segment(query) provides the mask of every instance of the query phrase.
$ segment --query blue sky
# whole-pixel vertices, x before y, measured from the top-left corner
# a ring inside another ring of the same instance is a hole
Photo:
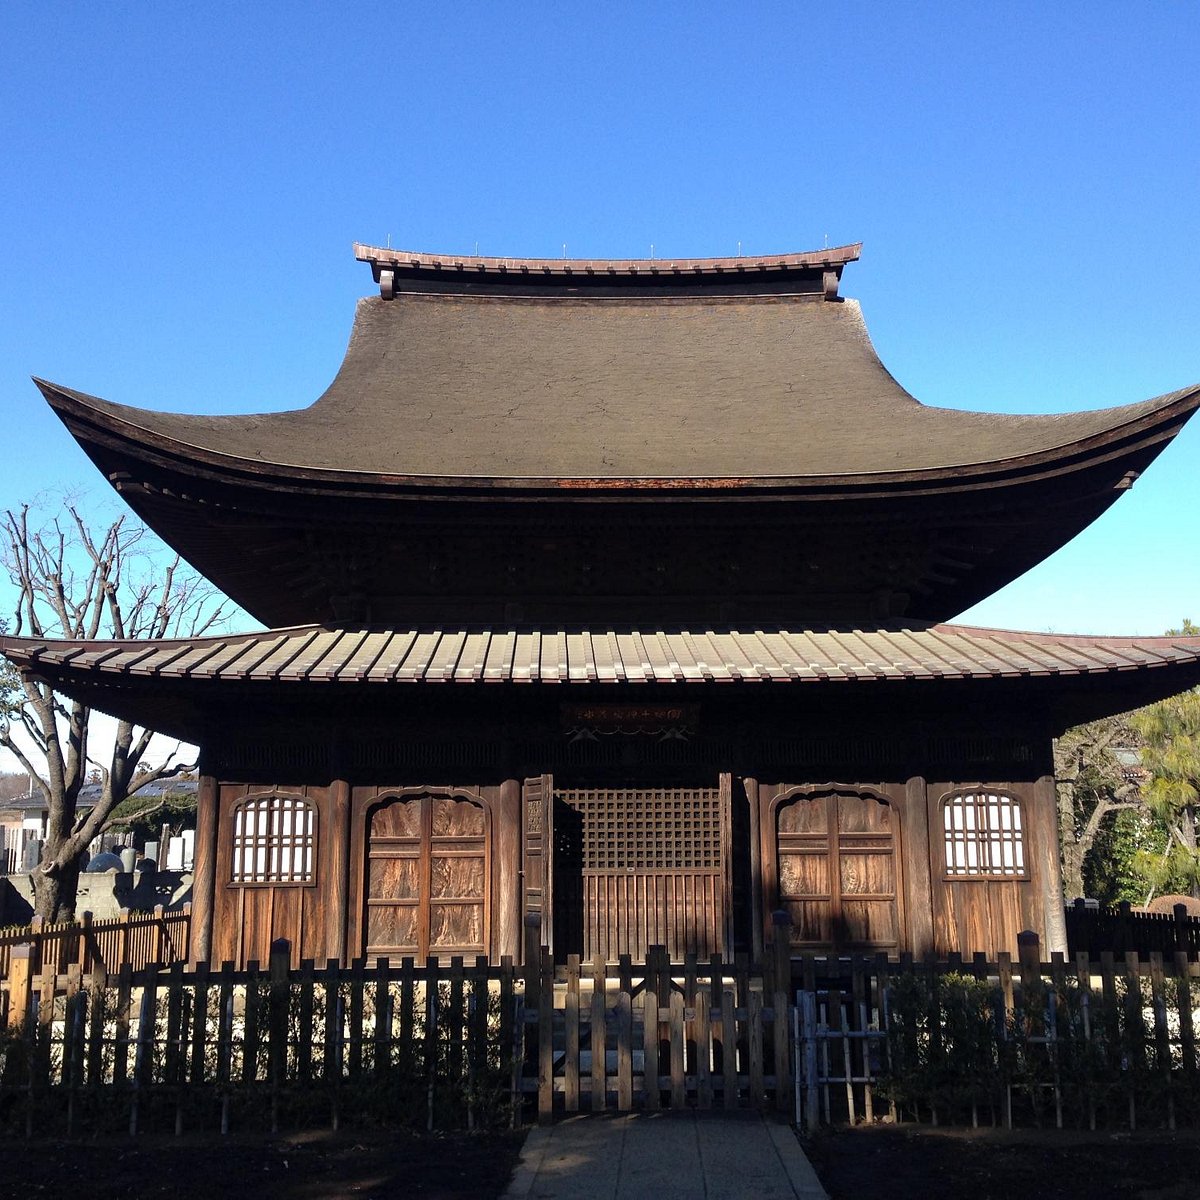
[[[911,392],[931,405],[1036,413],[1128,403],[1200,381],[1200,125],[1195,94],[1200,8],[1190,4],[629,5],[25,4],[0,6],[0,219],[4,248],[0,285],[0,504],[11,506],[48,489],[86,489],[87,503],[108,503],[107,487],[40,401],[31,374],[136,406],[211,413],[303,407],[317,397],[340,363],[356,297],[371,291],[369,272],[350,253],[354,239],[436,251],[558,256],[692,256],[776,252],[863,240],[863,260],[847,269],[842,292],[860,299],[882,360]],[[1200,612],[1200,419],[1104,518],[1053,559],[966,615],[976,623],[1066,632],[1153,633]]]

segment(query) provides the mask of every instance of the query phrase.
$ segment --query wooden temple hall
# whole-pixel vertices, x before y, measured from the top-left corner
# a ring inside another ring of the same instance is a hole
[[[325,393],[307,409],[243,416],[192,416],[130,408],[42,381],[43,396],[131,509],[265,627],[259,633],[154,642],[49,642],[7,637],[1,648],[19,667],[96,706],[200,745],[202,764],[193,906],[193,959],[266,960],[270,940],[286,935],[299,957],[521,955],[527,915],[540,914],[541,941],[562,956],[761,952],[777,909],[787,910],[796,951],[999,952],[1032,928],[1052,950],[1064,942],[1051,742],[1067,726],[1165,697],[1200,682],[1200,639],[1094,637],[1005,632],[944,623],[1060,548],[1126,491],[1200,404],[1200,387],[1108,410],[1020,417],[926,407],[904,391],[876,357],[858,305],[840,292],[858,245],[776,257],[676,261],[549,261],[435,256],[357,246],[378,287],[359,301],[345,361]]]

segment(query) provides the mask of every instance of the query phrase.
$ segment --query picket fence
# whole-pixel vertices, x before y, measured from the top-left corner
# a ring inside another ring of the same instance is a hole
[[[1037,936],[1023,933],[1018,959],[1002,953],[993,964],[984,958],[886,962],[850,959],[798,992],[793,1016],[796,1051],[796,1121],[806,1128],[880,1118],[950,1124],[1030,1125],[1083,1128],[1157,1126],[1171,1129],[1200,1117],[1200,1062],[1195,1030],[1200,1018],[1200,966],[1182,950],[1167,958],[1159,952],[1065,956],[1057,952],[1042,962]]]
[[[34,973],[30,947],[14,947],[3,1002],[4,1039],[0,1047],[0,1117],[20,1115],[26,1134],[64,1131],[68,1136],[94,1129],[217,1129],[226,1134],[233,1124],[260,1126],[339,1124],[348,1115],[422,1126],[493,1124],[510,1120],[509,1103],[515,1094],[519,976],[510,961],[438,964],[438,960],[314,965],[290,969],[290,945],[282,940],[273,945],[270,963],[240,970],[203,964],[185,973],[184,963],[84,976],[77,966]]]
[[[78,921],[48,923],[36,915],[30,925],[0,931],[0,980],[8,977],[12,948],[19,945],[30,945],[32,969],[36,975],[47,969],[64,976],[74,966],[85,976],[91,976],[98,970],[112,975],[125,965],[138,972],[154,964],[167,966],[187,959],[190,932],[191,904],[186,902],[180,909],[167,910],[159,905],[149,912],[122,910],[117,917],[95,920],[90,912],[84,912]]]
[[[1129,903],[1124,901],[1115,906],[1088,906],[1086,901],[1078,899],[1064,909],[1069,951],[1075,954],[1086,950],[1095,961],[1106,949],[1119,955],[1134,950],[1145,956],[1155,950],[1168,957],[1184,952],[1194,959],[1200,956],[1200,917],[1190,916],[1185,904],[1175,904],[1172,913],[1135,911]]]
[[[560,1114],[666,1108],[733,1109],[746,1105],[792,1113],[794,1106],[791,1012],[792,966],[789,930],[783,927],[762,963],[752,965],[747,955],[738,955],[728,962],[718,954],[701,962],[694,953],[673,966],[663,947],[651,947],[643,962],[620,956],[615,976],[601,958],[586,966],[573,954],[560,966],[530,938],[526,953],[523,1021],[535,1031],[536,1073],[521,1077],[521,1089],[536,1093],[536,1115],[542,1123]]]
[[[674,1109],[772,1108],[806,1126],[881,1119],[971,1124],[1177,1125],[1200,1111],[1196,1031],[1200,969],[1185,953],[1041,959],[1037,938],[1025,934],[1019,958],[889,961],[885,956],[791,957],[785,925],[760,964],[741,956],[670,963],[660,947],[638,962],[555,962],[532,924],[524,964],[403,959],[290,967],[290,946],[276,942],[269,965],[184,967],[183,961],[106,971],[99,957],[60,963],[29,943],[12,948],[0,1009],[0,1123],[11,1131],[81,1133],[103,1128],[190,1130],[332,1124],[363,1118],[431,1128],[491,1126],[586,1112]]]

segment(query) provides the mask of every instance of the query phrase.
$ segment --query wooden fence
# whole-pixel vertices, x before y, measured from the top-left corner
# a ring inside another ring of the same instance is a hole
[[[1169,1127],[1200,1116],[1200,1088],[1195,1023],[1200,1015],[1200,966],[1181,953],[1041,959],[1037,938],[1025,934],[1020,957],[914,962],[908,956],[790,957],[786,927],[760,964],[741,956],[669,963],[659,947],[639,962],[556,962],[540,949],[537,925],[529,925],[525,965],[401,960],[289,967],[291,947],[280,941],[265,969],[173,965],[105,972],[101,958],[62,965],[29,944],[13,948],[0,1009],[0,1127],[78,1134],[102,1128],[228,1130],[236,1125],[309,1126],[364,1118],[429,1128],[484,1125],[615,1110],[775,1108],[807,1126],[877,1119],[970,1123]]]
[[[1156,951],[1169,958],[1182,951],[1194,960],[1200,955],[1200,917],[1189,916],[1185,905],[1177,904],[1171,914],[1133,911],[1128,901],[1113,907],[1088,907],[1083,900],[1077,900],[1065,910],[1069,953],[1088,952],[1095,961],[1106,950],[1119,955],[1131,951],[1146,955]]]
[[[29,926],[0,931],[0,979],[8,978],[12,948],[22,944],[31,946],[32,970],[36,975],[47,969],[64,976],[71,967],[77,967],[82,975],[90,976],[98,970],[113,974],[125,965],[138,972],[153,964],[168,965],[188,959],[191,907],[189,902],[176,911],[157,906],[151,913],[122,910],[118,917],[94,920],[91,913],[85,912],[78,921],[50,924],[35,916]]]
[[[521,1077],[521,1089],[535,1093],[539,1122],[559,1114],[665,1108],[732,1109],[746,1104],[792,1112],[791,1017],[792,962],[786,929],[764,963],[753,966],[743,954],[727,962],[718,954],[703,962],[691,953],[682,964],[671,965],[663,948],[653,946],[641,963],[621,955],[615,975],[602,959],[586,965],[572,954],[559,966],[537,946],[536,924],[531,926],[526,956],[523,1021],[534,1032],[527,1059],[537,1070]]]
[[[887,1117],[938,1123],[1132,1128],[1148,1124],[1173,1129],[1200,1116],[1200,1060],[1197,1055],[1196,1024],[1200,1019],[1200,966],[1182,951],[1174,955],[1101,952],[1097,963],[1084,951],[1069,959],[1058,952],[1042,963],[1037,936],[1024,934],[1018,961],[1003,953],[993,965],[983,958],[891,963],[854,958],[823,966],[824,979],[810,979],[798,994],[795,1013],[796,1121],[806,1127]]]
[[[417,965],[411,960],[316,967],[311,961],[289,970],[290,946],[285,940],[274,944],[270,965],[184,971],[184,964],[85,976],[77,966],[33,972],[30,946],[14,947],[2,1012],[5,1035],[0,1044],[0,1123],[19,1130],[73,1134],[100,1129],[210,1129],[228,1133],[232,1125],[338,1125],[347,1116],[423,1126],[495,1124],[512,1120],[511,1099],[519,1094],[518,973],[510,961]]]

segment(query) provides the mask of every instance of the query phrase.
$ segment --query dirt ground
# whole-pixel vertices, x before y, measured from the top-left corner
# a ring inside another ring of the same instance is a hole
[[[147,1200],[158,1197],[186,1200],[249,1197],[259,1200],[327,1200],[419,1197],[425,1200],[486,1200],[501,1195],[515,1166],[523,1134],[449,1134],[420,1137],[393,1130],[357,1129],[337,1134],[318,1133],[272,1138],[260,1136],[104,1138],[69,1142],[8,1139],[0,1154],[0,1199],[27,1200],[33,1197],[97,1200]]]
[[[971,1200],[1008,1200],[1021,1196],[1041,1196],[1061,1200],[1194,1200],[1200,1199],[1200,1133],[1191,1130],[1174,1134],[1162,1132],[1079,1133],[1064,1131],[937,1130],[926,1127],[880,1125],[825,1133],[802,1143],[832,1200],[858,1200],[862,1197],[886,1196],[888,1200],[938,1200],[962,1197]]]

